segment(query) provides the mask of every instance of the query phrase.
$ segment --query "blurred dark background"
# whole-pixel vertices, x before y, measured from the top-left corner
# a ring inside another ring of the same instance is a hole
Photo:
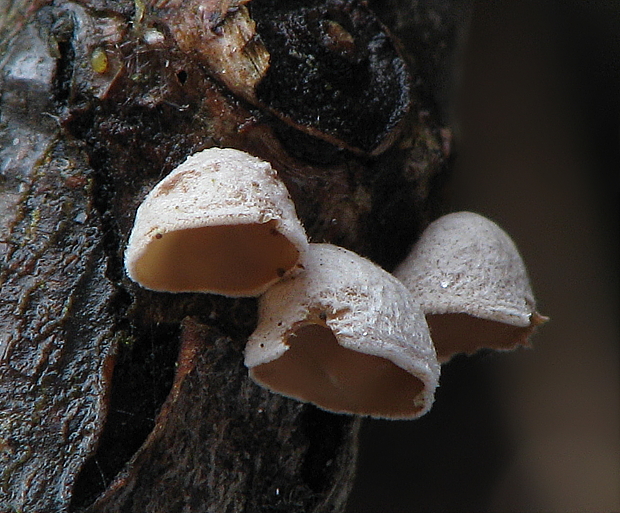
[[[517,0],[481,0],[473,3],[459,69],[455,69],[451,104],[444,105],[446,120],[454,130],[456,159],[446,196],[446,211],[473,210],[494,219],[514,238],[527,264],[542,313],[552,318],[533,338],[534,349],[505,354],[479,354],[470,358],[457,358],[444,367],[434,409],[422,419],[410,422],[364,421],[358,474],[348,513],[474,512],[527,512],[620,512],[620,386],[618,272],[618,212],[620,181],[620,3],[616,0]]]

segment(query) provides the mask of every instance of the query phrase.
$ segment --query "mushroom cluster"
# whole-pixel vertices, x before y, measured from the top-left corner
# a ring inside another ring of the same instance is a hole
[[[333,245],[309,243],[287,190],[270,164],[236,149],[211,148],[193,155],[157,184],[140,205],[124,256],[127,275],[143,287],[157,291],[214,293],[233,297],[259,296],[259,323],[247,342],[244,359],[252,380],[274,392],[335,412],[393,419],[415,419],[430,410],[439,379],[440,365],[458,353],[472,353],[482,348],[508,349],[527,344],[530,333],[547,319],[538,314],[524,264],[513,242],[497,225],[479,215],[466,212],[447,215],[431,224],[393,275],[355,253]]]

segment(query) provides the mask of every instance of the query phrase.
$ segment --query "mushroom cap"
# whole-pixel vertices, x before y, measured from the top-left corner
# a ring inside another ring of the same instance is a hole
[[[304,272],[271,287],[259,300],[259,319],[257,328],[248,341],[245,354],[245,363],[253,380],[274,392],[316,405],[328,411],[397,419],[414,418],[426,413],[432,404],[440,370],[424,316],[411,295],[401,283],[380,267],[352,252],[329,244],[310,244],[303,260]]]
[[[472,353],[483,347],[509,350],[521,344],[526,345],[533,328],[547,319],[536,312],[536,304],[524,263],[513,241],[501,228],[487,218],[471,212],[459,212],[446,215],[431,223],[423,233],[408,256],[393,273],[415,296],[426,316],[440,361],[445,361],[458,352]]]
[[[308,242],[303,228],[295,213],[295,208],[286,188],[268,163],[236,149],[209,148],[191,156],[154,187],[138,209],[125,254],[125,267],[130,278],[146,288],[159,291],[182,292],[208,292],[231,296],[256,296],[286,275],[296,272],[296,265]]]

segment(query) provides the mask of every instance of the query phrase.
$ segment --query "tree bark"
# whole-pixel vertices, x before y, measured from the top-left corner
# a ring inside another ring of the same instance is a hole
[[[235,147],[270,161],[288,187],[311,240],[341,244],[392,270],[436,211],[438,187],[449,156],[449,132],[438,123],[433,94],[455,48],[458,3],[375,2],[377,11],[410,46],[404,48],[365,4],[350,0],[157,1],[57,0],[50,3],[24,1],[0,4],[0,295],[0,511],[183,512],[343,512],[354,477],[359,418],[331,414],[271,393],[251,382],[243,365],[243,345],[256,323],[256,301],[199,294],[167,294],[143,290],[126,278],[121,260],[136,208],[151,187],[190,154],[211,146]],[[417,25],[424,37],[405,36]]]

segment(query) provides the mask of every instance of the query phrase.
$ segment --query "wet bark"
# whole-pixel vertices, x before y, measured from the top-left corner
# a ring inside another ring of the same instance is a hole
[[[289,189],[311,240],[336,243],[370,258],[390,271],[438,209],[437,188],[445,174],[450,148],[449,131],[439,124],[433,93],[454,52],[459,11],[456,3],[375,2],[379,18],[363,3],[340,0],[295,2],[271,0],[233,1],[162,0],[158,1],[55,0],[0,4],[0,314],[0,511],[168,512],[343,511],[354,477],[359,419],[331,414],[264,391],[248,379],[242,349],[256,322],[256,301],[197,294],[166,294],[143,290],[126,278],[121,259],[137,206],[151,187],[190,154],[211,146],[236,147],[272,162]],[[409,34],[417,25],[421,37]]]

